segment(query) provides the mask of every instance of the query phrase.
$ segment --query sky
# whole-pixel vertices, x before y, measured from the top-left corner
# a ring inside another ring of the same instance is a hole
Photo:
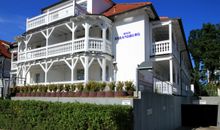
[[[203,23],[208,23],[208,22],[216,24],[216,23],[220,23],[220,0],[151,0],[159,16],[167,16],[173,18],[180,18],[182,19],[185,32],[187,40],[191,30],[201,28]],[[59,1],[60,0],[1,0],[0,5],[0,39],[8,41],[13,42],[15,37],[25,32],[26,24],[26,18],[36,16],[40,14],[40,9]],[[113,0],[114,2],[119,3],[145,2],[148,0]]]

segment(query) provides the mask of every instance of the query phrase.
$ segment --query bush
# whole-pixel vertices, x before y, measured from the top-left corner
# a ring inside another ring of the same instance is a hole
[[[128,106],[104,105],[85,104],[73,103],[52,103],[48,102],[26,101],[18,101],[0,100],[0,129],[25,130],[31,129],[32,130],[53,130],[57,129],[62,130],[118,130],[129,130],[133,129],[133,125],[132,108]]]

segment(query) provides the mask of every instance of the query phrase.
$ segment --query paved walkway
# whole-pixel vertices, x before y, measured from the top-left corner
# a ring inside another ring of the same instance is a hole
[[[220,128],[214,127],[200,128],[190,128],[182,127],[175,130],[220,130]]]

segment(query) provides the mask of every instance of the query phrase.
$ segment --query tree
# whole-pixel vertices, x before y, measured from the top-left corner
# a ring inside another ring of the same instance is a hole
[[[192,30],[188,39],[189,47],[189,49],[191,53],[194,60],[195,65],[194,70],[194,80],[199,86],[201,83],[202,80],[203,82],[206,78],[205,77],[207,69],[210,73],[209,74],[209,81],[211,82],[215,80],[215,78],[214,71],[220,68],[220,24],[216,24],[216,25],[208,23],[209,24],[203,24],[203,27],[200,29]]]

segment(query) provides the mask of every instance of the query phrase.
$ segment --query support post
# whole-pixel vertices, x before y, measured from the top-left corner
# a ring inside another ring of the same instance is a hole
[[[104,57],[102,60],[102,81],[105,82],[106,80],[106,59]]]
[[[172,43],[172,20],[169,25],[169,43],[170,47],[169,50],[170,48],[170,53],[172,53],[172,48],[173,50]]]
[[[102,30],[102,37],[103,41],[102,48],[103,46],[102,51],[105,52],[106,52],[106,32],[107,28],[105,26]]]
[[[175,87],[173,85],[173,60],[171,58],[169,61],[170,75],[170,83],[173,87],[171,88]]]
[[[82,26],[84,26],[85,32],[85,52],[87,52],[89,48],[89,33],[90,25],[87,23],[86,23]]]
[[[85,63],[84,68],[84,77],[85,83],[87,83],[89,79],[89,57],[87,56],[85,56],[85,60],[84,65]]]

